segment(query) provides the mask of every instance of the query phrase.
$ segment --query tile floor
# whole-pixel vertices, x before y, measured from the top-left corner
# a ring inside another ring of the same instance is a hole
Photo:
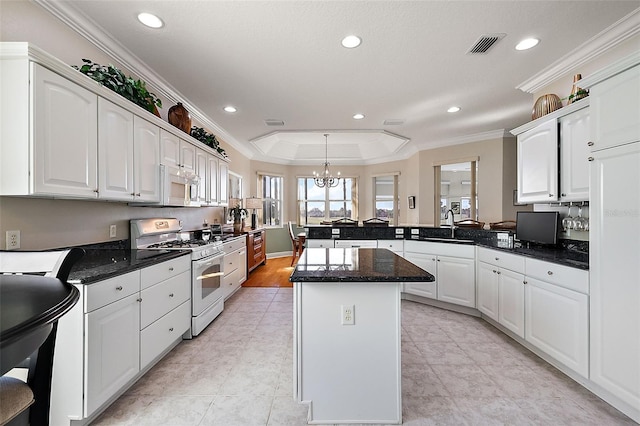
[[[292,396],[292,307],[293,293],[291,288],[242,288],[225,305],[225,311],[197,338],[181,343],[101,415],[92,425],[136,425],[191,426],[220,425],[228,426],[277,425],[295,426],[306,424],[307,407],[294,402]],[[622,425],[636,424],[482,320],[409,301],[402,301],[403,422],[408,425]]]

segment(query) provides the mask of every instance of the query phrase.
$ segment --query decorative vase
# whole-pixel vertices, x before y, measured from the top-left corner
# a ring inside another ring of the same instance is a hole
[[[552,112],[561,108],[562,106],[562,101],[557,95],[553,94],[545,94],[537,99],[534,105],[532,112],[532,119],[534,120]]]
[[[233,225],[234,233],[237,234],[241,233],[242,227],[242,223],[239,221],[234,221]]]
[[[573,86],[570,94],[568,98],[568,104],[572,103],[588,96],[588,91],[579,87],[578,82],[581,78],[581,74],[576,74],[573,78]]]
[[[168,112],[168,122],[174,126],[189,134],[191,130],[191,120],[190,115],[184,106],[179,102],[170,108]]]

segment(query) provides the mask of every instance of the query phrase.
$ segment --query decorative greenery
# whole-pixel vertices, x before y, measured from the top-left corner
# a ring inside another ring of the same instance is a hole
[[[567,97],[562,99],[563,100],[568,100],[569,103],[573,102],[574,97],[576,101],[586,97],[589,95],[589,91],[585,89],[580,88],[575,94],[572,94]]]
[[[147,90],[145,81],[139,80],[135,80],[131,77],[126,77],[121,70],[110,64],[106,67],[86,59],[81,60],[85,63],[80,67],[73,65],[72,67],[132,102],[155,114],[155,108],[161,108],[162,104],[161,100]]]
[[[226,152],[220,145],[215,135],[207,132],[202,128],[193,126],[190,131],[191,136],[208,146],[214,149],[226,158],[227,156]]]
[[[247,217],[248,213],[247,209],[241,207],[239,203],[236,206],[229,209],[229,217],[233,218],[234,222],[240,222],[240,220]]]

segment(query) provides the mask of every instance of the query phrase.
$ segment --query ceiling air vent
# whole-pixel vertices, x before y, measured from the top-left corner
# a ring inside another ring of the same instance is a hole
[[[387,119],[382,123],[385,125],[400,125],[404,124],[405,120],[401,119]]]
[[[284,126],[284,121],[275,119],[266,119],[264,121],[267,126]]]
[[[486,54],[491,47],[497,42],[507,35],[503,33],[497,33],[495,34],[486,34],[481,36],[468,51],[467,54]]]

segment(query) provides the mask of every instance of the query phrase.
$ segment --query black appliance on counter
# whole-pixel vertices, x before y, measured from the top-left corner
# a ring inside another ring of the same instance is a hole
[[[555,245],[558,243],[559,231],[561,228],[561,220],[558,212],[525,212],[517,211],[516,230],[516,239],[524,243],[533,243],[547,245]]]

